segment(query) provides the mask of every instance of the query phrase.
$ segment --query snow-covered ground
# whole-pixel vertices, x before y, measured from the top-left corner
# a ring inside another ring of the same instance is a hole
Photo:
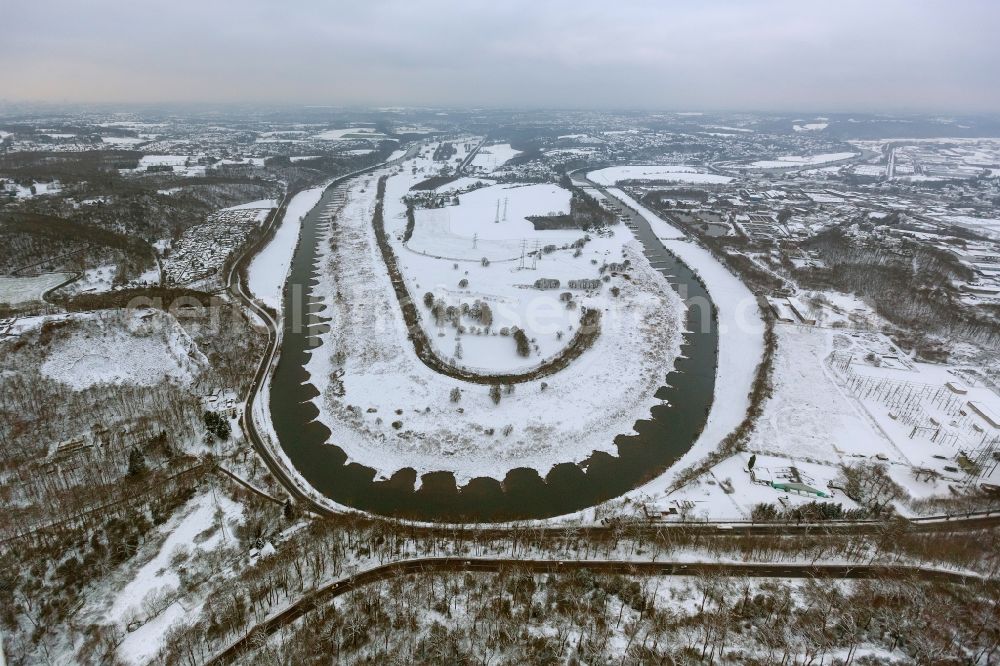
[[[831,153],[802,156],[791,155],[778,157],[776,160],[766,160],[754,161],[742,168],[762,169],[789,168],[817,165],[846,160],[856,156],[858,153],[846,152],[839,153]]]
[[[779,325],[776,329],[779,350],[775,360],[773,380],[775,388],[773,397],[768,401],[749,445],[750,450],[820,463],[839,464],[853,457],[868,457],[885,451],[887,442],[881,440],[844,393],[833,381],[825,368],[824,361],[833,349],[830,332],[826,329]]]
[[[101,138],[102,142],[113,145],[128,146],[149,142],[151,138],[135,137],[128,137],[106,136]]]
[[[25,186],[11,181],[6,184],[6,189],[0,189],[0,195],[7,193],[13,193],[15,198],[23,199],[52,194],[60,192],[62,188],[60,181],[45,182],[35,181],[29,186]]]
[[[470,165],[473,171],[477,170],[485,173],[489,173],[504,165],[522,152],[512,148],[509,143],[483,146],[473,159]]]
[[[773,375],[773,396],[766,401],[745,452],[727,459],[673,493],[665,492],[671,472],[629,495],[657,511],[682,510],[691,518],[746,520],[755,503],[780,503],[790,507],[814,500],[813,496],[779,491],[758,481],[786,481],[796,475],[801,482],[831,495],[831,501],[853,509],[856,504],[830,484],[841,476],[841,466],[863,463],[885,464],[890,477],[909,494],[911,500],[952,496],[967,478],[957,461],[963,450],[973,459],[989,445],[989,424],[968,403],[976,403],[983,411],[1000,414],[1000,399],[990,388],[963,383],[971,375],[962,368],[913,362],[880,333],[842,328],[835,329],[776,323],[778,343]],[[1000,471],[987,464],[982,481],[1000,485]],[[746,468],[750,453],[756,454],[756,484]],[[905,513],[913,510],[905,500],[896,507]],[[957,384],[965,393],[954,393],[946,383]]]
[[[139,160],[138,169],[144,169],[151,166],[171,166],[173,167],[184,166],[190,161],[197,161],[198,156],[180,155],[145,155]]]
[[[779,490],[768,484],[772,481],[778,483],[797,481],[827,494],[830,501],[843,505],[844,509],[858,508],[856,503],[832,486],[840,475],[840,467],[832,464],[819,464],[794,457],[756,454],[753,477],[747,468],[752,452],[743,452],[732,456],[715,465],[706,473],[669,496],[650,498],[646,506],[662,511],[674,510],[688,519],[705,519],[719,521],[742,521],[751,519],[751,512],[756,504],[773,504],[791,508],[817,500],[816,496]]]
[[[190,558],[226,545],[238,543],[232,532],[232,524],[242,519],[243,507],[219,492],[206,492],[190,500],[185,508],[172,518],[164,530],[167,534],[159,548],[134,574],[130,581],[121,588],[107,612],[107,621],[116,623],[124,629],[133,621],[143,622],[138,628],[126,634],[117,651],[120,658],[131,664],[147,664],[155,656],[169,627],[190,617],[189,610],[177,602],[169,603],[169,598],[180,590],[181,579],[176,568]]]
[[[947,223],[959,225],[981,234],[1000,240],[1000,218],[989,218],[975,217],[967,215],[944,215],[939,218]]]
[[[83,271],[80,277],[59,289],[58,294],[71,295],[85,293],[104,293],[110,291],[114,288],[114,279],[119,266],[115,264],[103,264]],[[126,288],[146,286],[159,284],[160,275],[159,268],[156,264],[152,264],[150,268],[122,286]]]
[[[271,209],[277,207],[278,201],[274,199],[263,199],[245,203],[227,208],[219,209],[224,211],[231,210],[243,210],[266,209]]]
[[[140,158],[137,168],[133,170],[120,170],[124,173],[146,173],[149,167],[170,167],[174,175],[190,176],[204,176],[207,166],[196,163],[204,155],[145,155]]]
[[[825,122],[810,122],[812,123],[794,124],[792,129],[796,132],[821,131],[828,127],[829,123]]]
[[[610,167],[591,172],[587,175],[593,182],[606,186],[612,186],[621,181],[632,180],[665,181],[684,183],[713,184],[724,184],[733,181],[731,177],[711,173],[697,167],[681,165],[631,165],[625,166]]]
[[[478,184],[488,185],[493,183],[494,181],[488,179],[477,177],[460,177],[455,180],[440,186],[433,190],[437,193],[442,193],[453,192],[465,189]]]
[[[889,464],[894,478],[916,498],[950,494],[949,485],[964,483],[968,478],[958,462],[963,454],[973,461],[983,456],[984,482],[1000,483],[1000,476],[990,452],[999,431],[994,424],[1000,420],[1000,396],[981,382],[977,375],[960,366],[914,362],[881,333],[855,331],[832,334],[837,356],[830,363],[830,371],[842,391],[862,414],[876,436],[868,439],[871,444],[867,455],[882,454]],[[916,480],[913,470],[933,470],[939,478]]]
[[[554,184],[494,185],[460,195],[460,205],[417,210],[414,236],[405,245],[397,238],[405,222],[405,212],[393,205],[404,217],[387,219],[387,227],[393,231],[395,249],[410,292],[420,298],[429,291],[449,306],[486,302],[494,313],[493,335],[462,336],[463,356],[454,363],[476,370],[505,371],[530,367],[552,356],[569,343],[581,309],[568,310],[558,295],[570,292],[579,306],[602,307],[608,296],[607,289],[569,290],[569,280],[601,278],[600,266],[610,261],[621,261],[621,247],[628,234],[621,233],[605,238],[595,236],[584,244],[579,257],[568,246],[589,236],[578,230],[536,231],[527,216],[568,213],[570,192]],[[456,337],[445,327],[435,325],[430,310],[422,308],[422,323],[442,358],[455,357]],[[517,356],[512,338],[495,335],[498,330],[514,326],[522,328],[537,347],[528,357]],[[540,278],[560,280],[560,289],[541,290],[531,287]],[[394,196],[410,182],[405,175],[394,176],[389,196]],[[463,324],[472,329],[480,328],[474,319],[463,319]],[[539,256],[526,256],[523,268],[520,259],[522,249],[526,254],[539,250]],[[551,245],[559,248],[547,253],[541,249]],[[483,267],[483,257],[491,263]]]
[[[41,369],[43,375],[79,390],[101,383],[152,386],[166,379],[183,384],[188,383],[208,365],[207,360],[184,330],[171,315],[155,310],[109,311],[108,317],[91,317],[84,327],[73,330],[66,338],[54,341]]]
[[[398,149],[393,151],[387,159],[387,162],[392,162],[396,160],[400,159],[406,155],[408,151],[407,149]]]
[[[81,277],[60,290],[60,293],[70,294],[77,293],[100,293],[112,290],[112,284],[116,271],[116,265],[112,264],[106,264],[84,270]]]
[[[408,466],[420,471],[452,470],[460,483],[478,475],[501,478],[513,467],[533,467],[545,475],[554,463],[585,460],[595,449],[615,453],[614,436],[631,433],[635,420],[646,418],[679,350],[680,301],[663,277],[650,266],[623,225],[585,244],[579,259],[566,252],[565,265],[579,267],[577,277],[595,277],[601,262],[630,260],[629,280],[617,276],[590,296],[578,291],[573,300],[602,308],[601,332],[592,348],[561,371],[540,381],[518,384],[494,405],[488,387],[451,380],[427,368],[414,353],[371,229],[376,176],[359,178],[352,186],[334,232],[336,250],[321,240],[320,284],[315,293],[323,297],[332,327],[306,367],[321,393],[315,400],[323,423],[333,432],[330,440],[346,451],[350,459],[388,474]],[[449,280],[449,295],[457,299],[461,291],[456,284],[469,270],[469,297],[489,298],[493,290],[512,294],[510,283],[531,282],[564,261],[544,254],[537,271],[517,270],[517,265],[492,264],[484,269],[479,261],[432,260]],[[395,238],[405,226],[405,207],[399,199],[412,184],[428,177],[433,161],[420,157],[415,175],[407,165],[388,181],[385,209],[386,231]],[[498,342],[506,347],[506,361],[516,360],[513,341],[499,336],[477,336],[468,332],[460,337],[467,359],[479,357],[478,365],[496,364],[487,348]],[[401,248],[403,271],[418,299],[437,281],[423,257]],[[479,223],[488,230],[495,224],[496,196],[481,195],[493,207],[488,219]],[[552,238],[580,238],[583,232],[555,231]],[[557,322],[566,310],[561,303],[546,315]],[[528,198],[553,196],[545,184]],[[453,351],[455,331],[448,329],[448,351]],[[611,286],[620,288],[620,297],[608,298]],[[462,394],[457,403],[450,400],[453,388]],[[422,229],[418,220],[418,233],[434,233],[434,228]],[[508,223],[522,224],[513,218],[509,203]],[[462,233],[476,233],[472,225]]]
[[[248,270],[248,285],[251,292],[267,305],[276,310],[280,309],[283,290],[300,233],[302,219],[319,201],[327,186],[323,185],[299,193],[290,201],[283,218],[270,242],[252,260]],[[249,203],[242,207],[251,207]]]
[[[41,301],[45,292],[54,288],[71,277],[71,273],[48,273],[43,275],[18,277],[10,276],[0,276],[0,304],[16,306],[28,303]]]
[[[388,140],[387,136],[379,132],[373,128],[361,127],[349,128],[327,130],[315,135],[312,139],[332,141],[346,141],[358,139]]]

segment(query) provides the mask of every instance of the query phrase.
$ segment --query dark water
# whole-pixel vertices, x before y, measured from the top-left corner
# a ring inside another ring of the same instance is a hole
[[[319,340],[314,334],[323,330],[325,319],[313,315],[311,328],[298,327],[292,317],[292,298],[309,300],[317,279],[313,268],[318,254],[318,241],[323,223],[321,210],[334,196],[331,188],[305,219],[284,296],[284,336],[278,365],[271,383],[270,405],[274,427],[285,453],[302,475],[315,489],[337,502],[381,514],[428,520],[493,520],[546,517],[578,510],[617,496],[660,474],[690,448],[705,424],[714,393],[717,346],[716,318],[704,310],[712,308],[706,291],[689,269],[664,250],[643,219],[634,217],[636,232],[651,262],[662,271],[680,295],[695,303],[687,309],[688,324],[679,359],[655,396],[669,403],[653,407],[649,418],[635,422],[636,434],[616,436],[617,456],[597,452],[581,464],[565,463],[557,465],[543,477],[535,470],[521,468],[510,471],[504,479],[478,478],[458,487],[452,474],[446,471],[423,474],[419,490],[415,490],[416,472],[408,467],[397,471],[387,480],[375,480],[375,470],[347,461],[345,453],[329,439],[330,431],[316,420],[318,410],[309,400],[318,394],[303,366]]]

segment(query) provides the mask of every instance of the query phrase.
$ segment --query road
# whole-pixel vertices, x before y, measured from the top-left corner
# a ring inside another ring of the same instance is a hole
[[[466,157],[456,169],[455,174],[460,176],[469,165],[486,142],[486,138],[485,136],[476,147],[472,149]]]
[[[983,581],[979,578],[942,570],[917,567],[852,564],[825,565],[694,562],[663,562],[616,560],[564,560],[488,558],[429,557],[394,562],[374,567],[334,581],[307,593],[291,604],[263,621],[210,660],[207,664],[228,664],[252,650],[273,633],[290,624],[312,610],[319,608],[340,596],[373,583],[414,574],[475,572],[494,573],[510,569],[538,574],[571,572],[585,570],[597,573],[645,576],[680,576],[711,575],[741,577],[813,578],[834,579],[893,579],[919,577],[922,581],[961,584]]]

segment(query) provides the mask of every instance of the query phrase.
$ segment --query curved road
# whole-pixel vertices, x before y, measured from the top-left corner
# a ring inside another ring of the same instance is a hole
[[[446,557],[404,560],[374,567],[332,582],[305,594],[289,606],[263,621],[210,660],[207,664],[226,664],[251,651],[279,629],[346,593],[379,581],[415,574],[441,572],[496,572],[513,569],[539,574],[588,570],[596,573],[650,576],[690,576],[711,574],[720,576],[841,579],[881,579],[919,577],[922,581],[961,584],[983,581],[985,579],[942,570],[908,566],[854,565],[765,564],[747,563],[618,561],[600,560],[585,561],[524,559],[490,559]]]

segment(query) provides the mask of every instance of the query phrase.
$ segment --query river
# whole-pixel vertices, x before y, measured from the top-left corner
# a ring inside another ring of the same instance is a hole
[[[687,302],[687,324],[678,359],[655,396],[666,403],[652,407],[649,418],[636,422],[634,434],[615,436],[618,454],[596,453],[582,463],[558,463],[543,477],[535,469],[512,469],[504,479],[476,478],[458,487],[453,474],[445,470],[422,475],[419,490],[414,469],[399,469],[388,479],[376,480],[374,469],[348,462],[345,452],[329,439],[331,432],[317,420],[318,409],[309,401],[318,394],[304,367],[325,323],[322,317],[310,315],[311,327],[296,326],[293,314],[304,310],[293,306],[293,298],[305,304],[313,303],[312,290],[319,280],[316,270],[325,206],[336,196],[332,187],[303,221],[300,241],[294,256],[284,295],[280,359],[270,385],[270,407],[274,429],[287,458],[313,487],[335,502],[379,514],[433,521],[493,521],[520,518],[542,518],[576,511],[616,497],[659,475],[690,448],[704,427],[714,394],[718,348],[717,320],[701,310],[713,306],[706,290],[689,268],[665,250],[644,219],[634,214],[632,228],[651,262]]]

